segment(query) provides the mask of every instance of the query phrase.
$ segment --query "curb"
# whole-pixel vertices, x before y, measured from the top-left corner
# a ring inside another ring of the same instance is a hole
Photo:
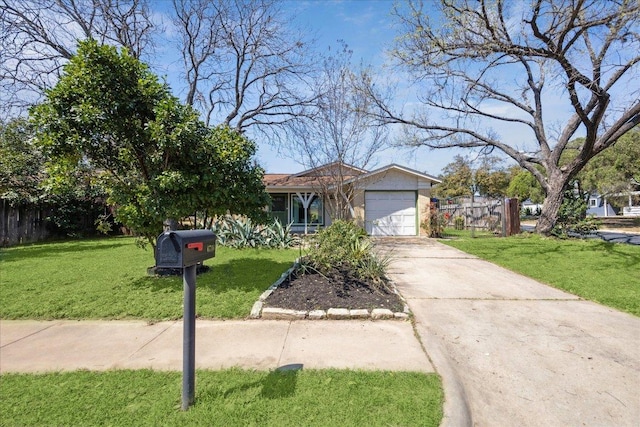
[[[409,320],[411,316],[410,310],[406,301],[398,291],[394,282],[390,281],[389,283],[392,290],[403,302],[403,312],[393,312],[388,309],[377,308],[370,311],[365,309],[330,308],[327,310],[310,310],[310,311],[286,309],[273,307],[264,307],[264,302],[278,286],[280,286],[295,269],[299,264],[299,259],[297,259],[292,267],[283,273],[266,291],[261,294],[259,298],[253,305],[249,317],[251,319],[280,320],[358,320],[366,319],[379,320],[397,319],[400,320]]]

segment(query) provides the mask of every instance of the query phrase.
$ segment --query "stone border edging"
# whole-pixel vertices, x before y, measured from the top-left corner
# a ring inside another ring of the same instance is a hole
[[[411,317],[409,307],[406,301],[398,291],[394,283],[390,281],[390,285],[394,293],[402,300],[404,308],[402,312],[393,312],[388,309],[377,308],[370,311],[366,309],[331,308],[328,310],[312,310],[308,311],[302,310],[285,309],[273,307],[264,307],[264,302],[278,286],[280,286],[299,264],[299,257],[294,263],[294,265],[282,274],[279,279],[270,286],[266,291],[262,293],[257,301],[253,304],[249,318],[253,319],[284,320],[319,320],[328,319],[332,320],[359,319],[370,319],[374,320],[395,319],[407,320]]]

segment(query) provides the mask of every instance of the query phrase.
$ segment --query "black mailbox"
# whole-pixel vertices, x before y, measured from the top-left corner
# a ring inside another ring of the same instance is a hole
[[[193,265],[215,256],[215,250],[216,236],[211,230],[182,230],[180,231],[168,231],[160,235],[157,240],[156,255],[156,267],[173,268],[181,268]]]

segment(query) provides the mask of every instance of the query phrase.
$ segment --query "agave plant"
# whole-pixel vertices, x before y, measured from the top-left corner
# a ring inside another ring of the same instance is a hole
[[[297,237],[291,234],[291,224],[284,226],[278,221],[266,226],[253,223],[250,218],[236,218],[227,216],[215,221],[211,229],[218,235],[218,244],[236,248],[254,247],[289,248],[298,244],[299,242]]]
[[[263,233],[266,239],[266,242],[269,247],[276,248],[290,248],[296,246],[300,243],[298,236],[292,234],[291,230],[293,222],[283,226],[279,220],[275,219],[273,223],[263,229]]]
[[[265,246],[265,241],[260,228],[253,224],[249,218],[244,219],[236,219],[231,222],[231,246],[238,248],[251,247],[253,248]]]
[[[216,235],[216,243],[223,246],[227,246],[227,244],[229,233],[229,225],[225,216],[224,218],[220,218],[212,223],[211,229]]]

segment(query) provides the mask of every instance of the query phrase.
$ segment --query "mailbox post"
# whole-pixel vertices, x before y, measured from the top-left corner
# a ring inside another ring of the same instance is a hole
[[[185,230],[183,231],[168,231],[160,235],[157,240],[156,255],[156,267],[183,268],[184,305],[183,324],[183,373],[182,396],[182,410],[187,410],[194,401],[195,393],[195,326],[196,312],[195,308],[196,288],[196,264],[215,256],[215,250],[216,236],[211,230]]]

